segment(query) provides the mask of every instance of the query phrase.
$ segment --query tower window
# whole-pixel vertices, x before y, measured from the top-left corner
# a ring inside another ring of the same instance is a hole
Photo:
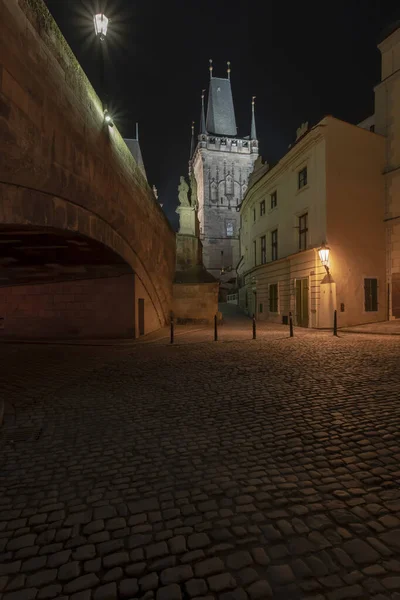
[[[262,200],[260,203],[260,216],[263,216],[265,213],[265,200]]]
[[[270,199],[271,205],[271,209],[275,208],[277,205],[277,191],[275,190],[272,194],[271,192]]]
[[[223,198],[222,196],[220,200],[221,204],[223,204]]]
[[[227,221],[226,224],[226,234],[228,237],[232,237],[234,234],[234,225],[233,221]]]

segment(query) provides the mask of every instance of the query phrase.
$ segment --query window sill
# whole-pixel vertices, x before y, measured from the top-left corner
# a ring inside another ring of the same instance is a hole
[[[306,185],[298,189],[297,190],[295,196],[296,194],[296,196],[300,194],[306,190],[308,190],[310,186],[308,185],[310,184],[306,184]]]
[[[268,211],[268,214],[270,214],[275,211],[276,211],[278,207],[276,206],[272,208],[271,207]]]

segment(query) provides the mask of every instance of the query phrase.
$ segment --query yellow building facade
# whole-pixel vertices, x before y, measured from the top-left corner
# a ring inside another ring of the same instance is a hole
[[[300,131],[296,142],[282,159],[271,169],[257,161],[246,195],[240,207],[240,261],[238,265],[239,305],[250,315],[255,315],[257,319],[286,324],[290,311],[297,326],[321,328],[333,327],[333,310],[337,310],[339,327],[386,320],[388,308],[385,264],[384,186],[385,140],[383,136],[331,117],[326,117],[313,128]],[[329,268],[322,265],[318,251],[324,243],[329,249]]]

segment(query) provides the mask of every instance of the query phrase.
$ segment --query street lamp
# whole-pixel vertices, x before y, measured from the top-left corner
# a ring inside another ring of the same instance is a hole
[[[100,42],[100,94],[103,102],[104,118],[104,123],[112,128],[114,124],[113,119],[108,110],[107,105],[107,96],[105,88],[105,79],[104,50],[104,46]],[[105,41],[108,28],[109,20],[104,13],[98,13],[93,16],[94,27],[96,36],[101,42]]]
[[[101,13],[94,15],[93,19],[94,21],[94,25],[96,36],[99,36],[99,38],[102,42],[104,40],[107,34],[107,31],[109,19],[102,13]]]
[[[329,258],[330,248],[323,242],[321,246],[318,250],[320,260],[322,264],[325,268],[328,274],[329,274]]]
[[[107,108],[105,108],[104,111],[104,117],[105,123],[111,127],[115,126],[114,125],[113,119],[109,112]]]

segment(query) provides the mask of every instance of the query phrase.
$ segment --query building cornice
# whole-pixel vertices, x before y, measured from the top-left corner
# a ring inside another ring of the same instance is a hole
[[[273,265],[277,265],[281,264],[285,261],[290,260],[299,256],[305,255],[308,253],[317,251],[320,246],[316,245],[305,250],[290,254],[276,260],[267,262],[263,264],[257,265],[246,271],[240,275],[244,277],[251,274],[255,273],[263,268],[269,267]],[[240,262],[238,265],[239,266]]]

